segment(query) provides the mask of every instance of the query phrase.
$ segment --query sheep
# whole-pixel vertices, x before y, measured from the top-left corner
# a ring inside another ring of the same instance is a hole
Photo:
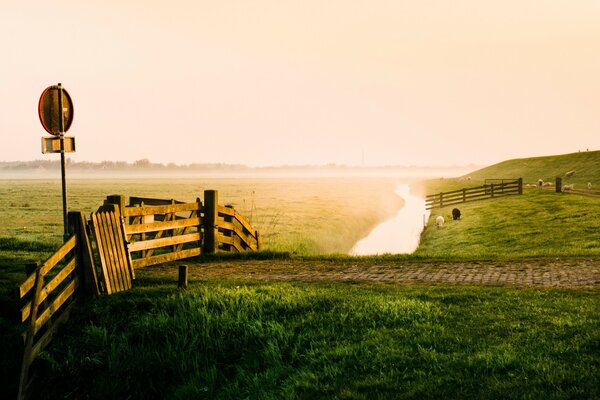
[[[445,221],[443,215],[442,217],[441,215],[436,217],[436,224],[438,229],[442,228],[444,224]]]
[[[573,184],[563,185],[563,190],[568,191],[573,190],[575,185]]]
[[[571,178],[575,173],[575,171],[573,170],[566,172],[566,176],[567,178]]]
[[[543,185],[543,187],[549,187],[553,186],[553,183],[551,182],[544,182]]]
[[[590,182],[588,182],[587,185],[588,190],[591,190],[592,188],[592,183]]]
[[[453,220],[460,220],[461,215],[461,211],[457,208],[455,208],[452,210],[452,214]]]
[[[537,185],[540,189],[543,186],[544,182],[541,178],[539,180],[538,178]]]

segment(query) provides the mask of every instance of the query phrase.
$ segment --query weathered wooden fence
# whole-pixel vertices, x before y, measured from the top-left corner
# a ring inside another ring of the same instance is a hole
[[[192,204],[173,200],[131,197],[128,202],[124,196],[116,195],[108,196],[104,203],[117,206],[124,218],[124,229],[126,244],[133,269],[178,260],[216,251],[239,252],[259,250],[262,244],[261,236],[243,216],[230,206],[222,206],[218,204],[218,191],[208,190],[204,192],[204,205],[198,197]]]
[[[523,183],[522,178],[510,180],[506,179],[490,180],[482,186],[469,188],[465,188],[453,191],[436,193],[426,196],[426,209],[440,208],[442,207],[475,201],[512,195],[519,195],[523,193]]]
[[[26,280],[19,286],[19,297],[23,304],[21,310],[21,320],[26,326],[26,331],[24,335],[24,352],[20,376],[18,399],[24,399],[30,396],[32,378],[30,374],[31,367],[38,354],[47,347],[58,328],[68,320],[69,314],[77,299],[84,290],[93,294],[98,294],[97,280],[83,213],[69,213],[69,224],[71,236],[59,249],[42,264],[30,266],[30,273]]]
[[[191,203],[184,203],[180,201],[131,197],[128,206],[124,196],[109,196],[97,212],[91,214],[89,224],[81,212],[69,212],[70,238],[40,266],[31,266],[28,277],[19,287],[19,297],[24,305],[21,309],[21,321],[26,324],[25,344],[18,395],[19,400],[28,398],[31,391],[31,367],[38,354],[49,344],[58,327],[67,321],[71,310],[77,299],[83,295],[111,294],[131,288],[136,268],[183,259],[220,250],[238,252],[259,250],[261,246],[261,237],[248,221],[231,207],[219,205],[217,191],[205,191],[205,205],[199,199]],[[87,231],[93,232],[93,246]],[[95,259],[100,262],[97,269]]]

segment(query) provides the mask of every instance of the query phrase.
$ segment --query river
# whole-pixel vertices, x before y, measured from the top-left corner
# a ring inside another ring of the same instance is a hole
[[[410,186],[407,184],[400,184],[396,190],[396,194],[404,199],[404,205],[394,217],[381,223],[372,230],[369,235],[356,243],[350,252],[351,255],[371,255],[388,253],[397,254],[414,252],[418,247],[423,226],[424,218],[429,218],[429,211],[425,211],[425,199],[415,195],[410,192]]]

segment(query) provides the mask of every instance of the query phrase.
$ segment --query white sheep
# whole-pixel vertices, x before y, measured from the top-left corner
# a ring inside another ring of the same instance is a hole
[[[569,191],[573,190],[575,185],[573,184],[563,185],[563,190],[568,191]]]
[[[592,183],[590,182],[588,182],[587,185],[588,190],[591,190],[592,188]]]
[[[575,171],[573,170],[566,172],[566,176],[567,178],[571,178],[575,173]]]
[[[445,221],[443,215],[442,217],[441,215],[436,217],[436,224],[438,229],[442,228],[444,224]]]
[[[544,182],[541,178],[539,180],[538,178],[537,185],[537,186],[541,188],[543,186]]]

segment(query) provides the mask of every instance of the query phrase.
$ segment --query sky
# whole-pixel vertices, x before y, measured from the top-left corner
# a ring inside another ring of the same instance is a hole
[[[37,103],[44,88],[61,82],[74,102],[74,121],[67,135],[76,137],[76,151],[68,156],[77,161],[133,161],[145,158],[162,163],[225,163],[257,166],[342,164],[360,166],[405,165],[487,165],[506,159],[600,149],[600,0],[447,0],[298,0],[221,0],[0,1],[0,131],[4,145],[0,147],[0,162],[55,158],[56,154],[41,155],[41,137],[48,136],[38,120]]]

